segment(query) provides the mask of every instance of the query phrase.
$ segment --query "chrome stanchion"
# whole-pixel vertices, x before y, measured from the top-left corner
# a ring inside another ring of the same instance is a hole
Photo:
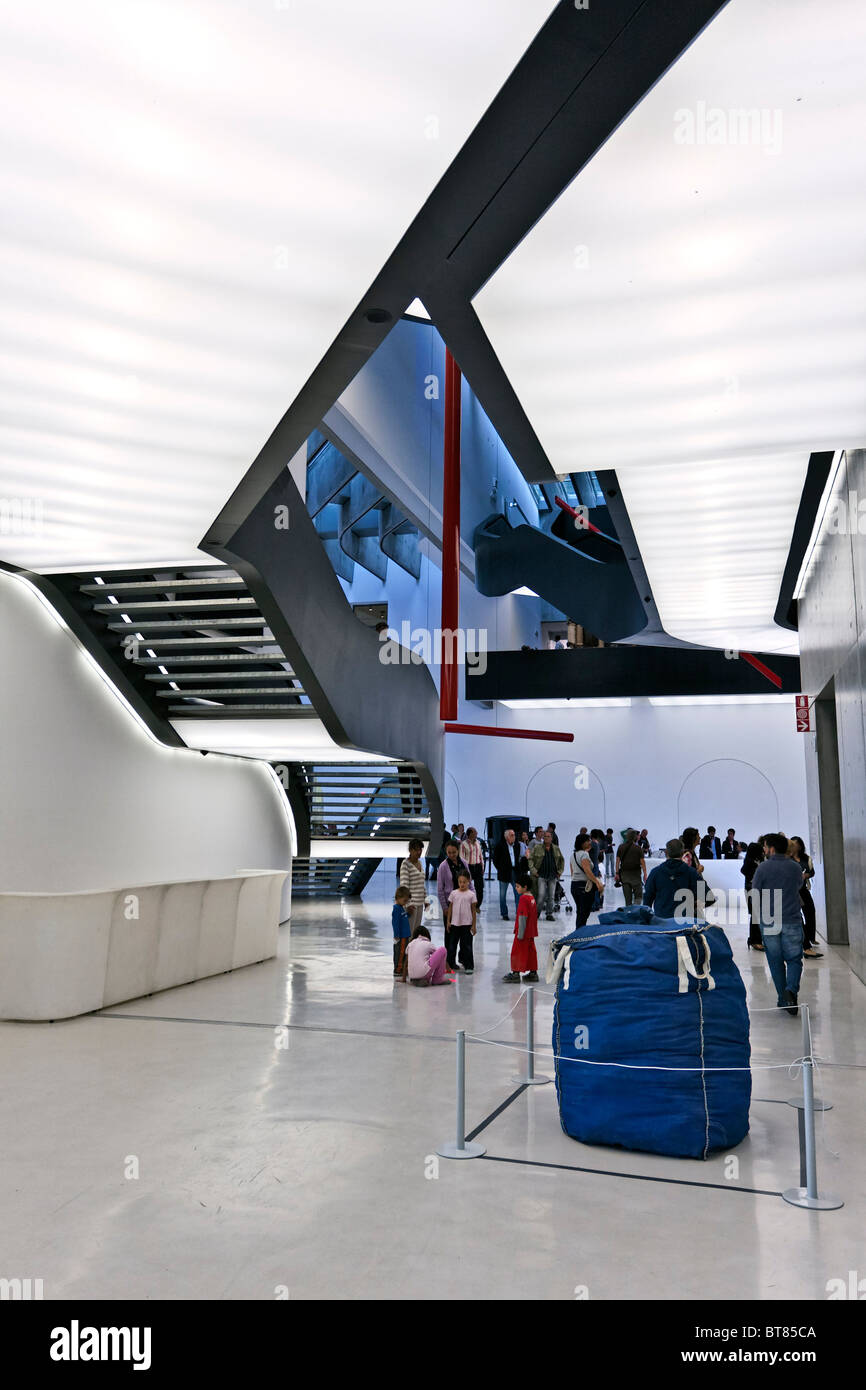
[[[459,1030],[456,1035],[457,1049],[456,1073],[457,1079],[457,1106],[456,1139],[454,1143],[446,1142],[437,1147],[436,1153],[443,1157],[455,1159],[467,1159],[481,1156],[486,1153],[485,1147],[479,1144],[466,1141],[465,1133],[465,1030]]]
[[[817,1163],[815,1125],[816,1102],[814,1096],[814,1082],[811,1027],[808,1005],[800,1005],[803,1028],[803,1047],[802,1074],[803,1080],[802,1123],[799,1127],[801,1148],[801,1178],[805,1169],[806,1185],[787,1189],[782,1193],[784,1200],[790,1204],[813,1210],[829,1210],[841,1208],[844,1204],[843,1200],[833,1195],[819,1192],[817,1184]]]
[[[534,1061],[534,986],[528,985],[526,991],[526,998],[527,1018],[526,1025],[527,1047],[527,1066],[526,1075],[512,1078],[516,1083],[524,1085],[539,1085],[551,1083],[552,1078],[546,1075],[535,1075]]]

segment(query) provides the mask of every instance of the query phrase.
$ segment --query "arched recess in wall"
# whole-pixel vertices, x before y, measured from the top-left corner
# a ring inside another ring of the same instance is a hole
[[[459,785],[451,772],[446,770],[445,779],[444,817],[447,830],[452,824],[460,822],[460,805],[461,797]]]
[[[556,823],[561,846],[565,847],[580,826],[607,828],[606,794],[604,784],[596,772],[587,765],[570,760],[556,759],[540,767],[528,781],[525,796],[525,811],[531,825],[542,824],[545,828],[550,819]]]
[[[753,841],[758,835],[780,829],[781,817],[778,795],[770,779],[758,768],[744,759],[722,758],[708,761],[697,766],[685,778],[678,792],[676,834],[690,824],[704,832],[709,824],[715,824],[720,838],[724,838],[728,828],[733,826],[740,840]]]

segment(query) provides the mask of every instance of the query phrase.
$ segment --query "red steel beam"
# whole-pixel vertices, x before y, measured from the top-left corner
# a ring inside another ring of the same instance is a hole
[[[554,496],[554,502],[564,511],[580,522],[580,526],[576,529],[583,529],[601,535],[601,530],[575,509],[565,502],[559,495]]]
[[[456,720],[458,713],[458,683],[459,669],[456,658],[455,637],[459,624],[460,499],[461,464],[460,455],[461,396],[461,372],[456,362],[446,346],[445,361],[442,538],[441,625],[442,649],[440,676],[440,717],[443,721]]]
[[[778,689],[782,688],[782,678],[752,654],[748,652],[741,652],[740,654],[744,660],[760,673]]]
[[[446,723],[444,732],[510,738],[566,742],[570,743],[574,741],[573,733],[533,730],[513,729],[455,723]]]

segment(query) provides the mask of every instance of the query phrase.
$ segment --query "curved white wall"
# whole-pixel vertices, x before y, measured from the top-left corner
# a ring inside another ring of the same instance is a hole
[[[0,571],[0,786],[3,790],[0,829],[0,892],[61,892],[115,888],[127,884],[222,878],[240,870],[287,870],[291,863],[292,831],[286,798],[266,763],[163,746],[155,741],[118,697],[86,653],[37,592],[22,579]]]

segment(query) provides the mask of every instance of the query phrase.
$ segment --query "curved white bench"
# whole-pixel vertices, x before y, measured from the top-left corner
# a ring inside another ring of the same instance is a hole
[[[63,893],[0,893],[0,1018],[32,1021],[68,1018],[269,958],[276,954],[282,889],[287,872],[253,871],[218,879],[152,884],[103,890]]]

